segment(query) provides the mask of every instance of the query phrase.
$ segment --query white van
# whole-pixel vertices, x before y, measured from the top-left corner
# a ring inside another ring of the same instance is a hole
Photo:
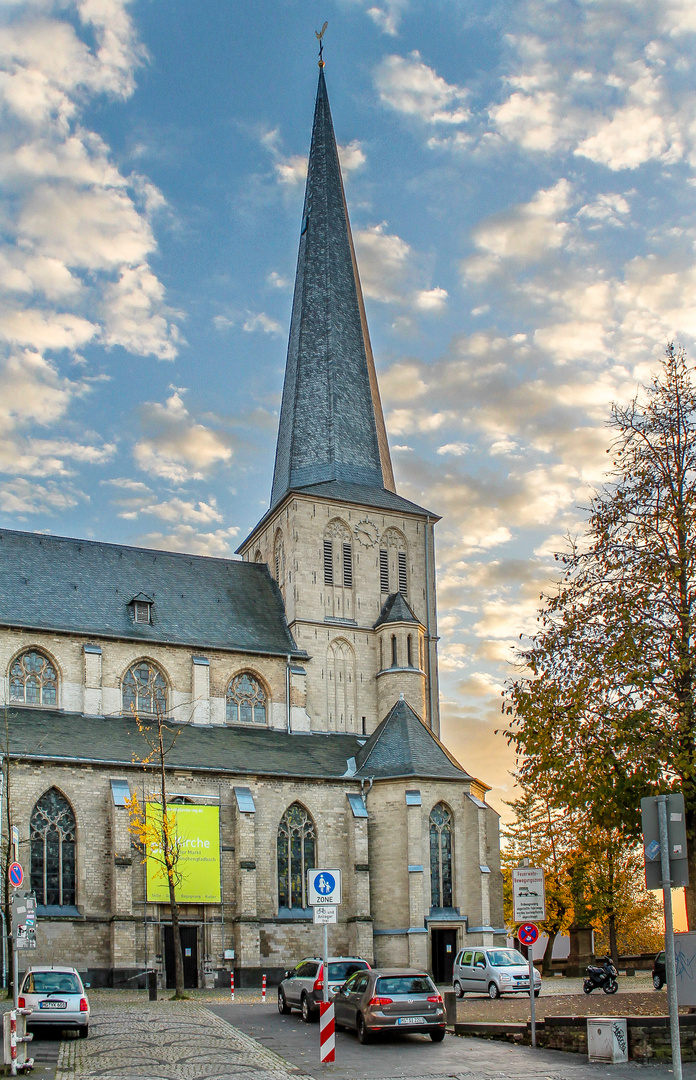
[[[505,948],[481,947],[460,950],[455,958],[453,972],[453,987],[457,997],[462,998],[466,992],[486,994],[494,1000],[504,994],[525,992],[529,994],[529,973],[528,962],[517,950]],[[541,988],[541,976],[535,968],[534,973],[534,995],[538,998]]]

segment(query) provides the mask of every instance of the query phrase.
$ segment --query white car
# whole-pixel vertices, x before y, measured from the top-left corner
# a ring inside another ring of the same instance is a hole
[[[34,1010],[27,1020],[28,1027],[47,1025],[62,1028],[77,1028],[80,1037],[87,1037],[89,1031],[90,1009],[84,986],[78,973],[73,967],[53,966],[36,966],[29,969],[25,974],[18,997],[18,1007]]]
[[[462,998],[466,992],[488,994],[491,999],[498,999],[502,994],[521,993],[529,993],[529,970],[528,961],[517,950],[506,948],[480,947],[460,950],[455,958],[453,972],[453,987],[458,998]],[[534,994],[537,998],[541,991],[541,974],[534,968]]]

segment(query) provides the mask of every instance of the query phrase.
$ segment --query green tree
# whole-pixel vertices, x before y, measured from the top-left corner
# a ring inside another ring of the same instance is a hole
[[[636,839],[640,832],[640,798],[668,788],[680,789],[685,797],[691,885],[687,891],[688,924],[696,927],[696,766],[694,740],[696,661],[693,625],[696,588],[696,388],[684,352],[669,344],[658,375],[625,407],[613,405],[609,425],[614,435],[609,482],[592,498],[587,534],[560,557],[565,573],[555,593],[543,598],[538,630],[527,647],[518,651],[523,672],[506,687],[504,709],[511,721],[506,736],[519,752],[519,775],[527,786],[541,781],[552,789],[555,807],[579,810],[590,825],[614,831],[623,839]]]

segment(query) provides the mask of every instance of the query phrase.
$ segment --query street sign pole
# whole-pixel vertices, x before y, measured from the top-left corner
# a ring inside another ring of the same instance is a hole
[[[329,988],[328,965],[328,923],[324,921],[323,928],[323,961],[324,967],[323,976],[323,1001],[328,1004],[329,996],[328,992]]]
[[[530,992],[530,1008],[531,1030],[531,1044],[532,1048],[536,1048],[537,1043],[536,1038],[535,1004],[534,983],[533,945],[529,945],[528,950],[529,976]]]
[[[673,1069],[675,1080],[682,1080],[682,1067],[677,992],[675,951],[673,921],[667,804],[668,799],[667,795],[658,795],[656,799],[657,805],[660,843],[661,867],[664,904],[666,973]]]

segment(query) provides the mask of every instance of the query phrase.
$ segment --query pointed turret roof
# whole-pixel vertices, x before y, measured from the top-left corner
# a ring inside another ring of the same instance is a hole
[[[323,68],[320,68],[308,169],[294,297],[271,500],[272,509],[288,492],[327,482],[346,483],[366,490],[395,492],[394,479],[345,198]]]
[[[472,779],[445,747],[402,697],[394,705],[356,756],[356,776],[379,779],[402,777]]]
[[[420,622],[405,598],[401,592],[397,592],[388,596],[383,606],[378,619],[374,625],[375,629],[384,624],[388,623],[405,622],[420,625]]]

